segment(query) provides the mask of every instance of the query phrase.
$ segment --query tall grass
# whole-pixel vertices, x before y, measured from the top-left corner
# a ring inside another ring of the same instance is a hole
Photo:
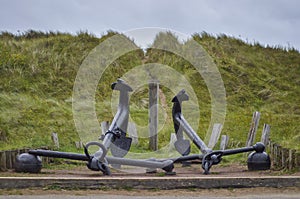
[[[71,99],[75,77],[82,62],[91,50],[107,38],[119,33],[111,31],[99,38],[86,32],[79,32],[75,35],[57,32],[43,32],[30,30],[16,35],[3,31],[0,36],[0,130],[1,134],[0,149],[5,149],[21,147],[37,147],[41,145],[52,145],[50,137],[51,132],[58,132],[62,149],[74,150],[74,141],[79,140],[73,120]],[[262,115],[259,130],[262,131],[262,123],[267,123],[271,125],[271,138],[285,146],[290,145],[295,149],[299,149],[299,132],[298,128],[300,120],[300,55],[298,51],[292,48],[270,47],[264,47],[258,43],[248,44],[241,40],[223,35],[212,36],[206,33],[193,34],[193,39],[203,46],[207,53],[212,57],[222,76],[225,86],[227,98],[227,115],[222,133],[230,136],[231,142],[238,146],[244,145],[246,140],[253,111],[260,111]],[[201,114],[192,116],[199,119],[199,129],[197,133],[204,139],[209,124],[211,115],[210,94],[202,77],[188,61],[172,53],[150,47],[146,53],[146,63],[160,63],[170,66],[183,75],[190,83],[197,96]],[[99,121],[111,120],[113,116],[111,110],[111,99],[112,93],[110,84],[136,66],[141,65],[145,59],[143,50],[136,50],[122,56],[109,66],[100,80],[96,94],[96,110]],[[148,122],[148,89],[144,88],[138,92],[133,93],[131,99],[131,119],[140,125],[145,126]],[[169,142],[170,135],[173,131],[171,112],[172,105],[171,100],[174,94],[167,88],[162,86],[161,91],[164,95],[165,102],[164,107],[167,114],[166,122],[159,135],[160,148]],[[141,139],[140,143],[135,150],[146,150],[148,139]],[[185,44],[179,43],[177,38],[173,37],[174,48],[184,48]],[[156,38],[154,42],[164,42],[165,35],[161,33]],[[188,110],[189,106],[183,107]]]

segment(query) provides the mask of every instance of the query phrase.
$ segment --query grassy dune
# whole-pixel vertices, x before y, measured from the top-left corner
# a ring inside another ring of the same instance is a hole
[[[75,127],[72,112],[72,91],[77,72],[82,62],[88,55],[90,51],[106,39],[118,33],[110,31],[100,38],[84,32],[80,32],[76,35],[71,35],[67,33],[29,31],[18,36],[5,32],[0,33],[0,150],[23,147],[38,147],[43,145],[52,146],[51,132],[57,132],[59,137],[62,150],[74,150],[74,141],[80,140]],[[219,70],[225,85],[227,106],[227,114],[222,133],[229,135],[232,146],[244,146],[253,111],[261,111],[261,119],[257,140],[259,140],[263,123],[271,124],[271,139],[285,146],[290,145],[295,149],[299,149],[300,135],[298,128],[300,120],[300,55],[297,50],[278,47],[264,47],[259,44],[248,44],[238,39],[222,35],[214,37],[206,33],[192,35],[193,39],[202,45],[211,57]],[[145,58],[143,51],[138,49],[122,56],[113,62],[107,69],[99,82],[96,94],[96,113],[99,121],[111,120],[113,116],[111,109],[111,96],[114,96],[110,88],[110,84],[136,66],[152,63],[158,63],[168,65],[183,75],[190,83],[198,99],[201,115],[193,115],[193,111],[188,111],[199,123],[199,135],[204,138],[209,124],[211,112],[209,92],[202,77],[195,70],[191,64],[177,55],[161,50],[148,48]],[[141,126],[146,126],[148,121],[148,91],[146,86],[133,93],[131,99],[131,119]],[[169,141],[170,133],[174,131],[172,127],[171,112],[173,93],[167,88],[162,86],[160,100],[167,116],[164,125],[159,134],[159,139],[160,146],[165,146]],[[147,139],[141,139],[139,145],[133,149],[137,151],[147,149]],[[160,33],[154,42],[160,42],[165,35]],[[174,36],[174,44],[181,48],[185,45],[178,42]],[[193,110],[192,106],[187,105],[186,110]]]

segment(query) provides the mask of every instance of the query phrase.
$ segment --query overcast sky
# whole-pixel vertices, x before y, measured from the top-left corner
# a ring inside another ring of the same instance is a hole
[[[48,31],[58,31],[75,33],[81,30],[86,30],[99,36],[109,30],[115,30],[121,32],[136,28],[151,27],[158,27],[165,28],[181,32],[188,35],[195,33],[200,33],[204,31],[213,34],[220,34],[222,33],[242,39],[251,43],[258,42],[264,45],[268,44],[272,46],[279,45],[286,47],[294,47],[299,50],[300,48],[300,0],[184,0],[105,0],[107,1],[97,0],[0,0],[0,31],[9,31],[14,33],[25,31],[29,29]]]

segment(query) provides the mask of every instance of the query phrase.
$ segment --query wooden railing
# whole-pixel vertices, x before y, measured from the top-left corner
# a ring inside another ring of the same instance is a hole
[[[269,154],[271,158],[272,166],[275,169],[281,170],[296,171],[300,171],[300,152],[293,149],[290,149],[283,147],[280,145],[272,141],[270,141],[268,146],[269,150]]]

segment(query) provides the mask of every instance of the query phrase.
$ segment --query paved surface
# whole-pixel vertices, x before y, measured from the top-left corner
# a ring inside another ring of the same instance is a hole
[[[8,196],[0,196],[0,199],[174,199],[172,198],[181,199],[193,199],[198,198],[200,197],[179,196],[132,196],[116,195],[88,196],[65,195],[50,195],[34,196],[30,195],[26,196],[18,196],[10,195]],[[300,197],[299,195],[291,194],[289,195],[263,195],[265,196],[260,195],[248,196],[250,195],[242,196],[228,197],[224,197],[220,196],[220,197],[205,196],[201,196],[201,198],[212,199],[222,199],[237,198],[258,199],[299,199]]]
[[[20,189],[37,187],[44,188],[77,189],[105,189],[109,188],[118,189],[122,188],[125,189],[138,189],[142,190],[147,189],[180,189],[199,188],[203,189],[220,188],[241,188],[264,187],[272,187],[276,188],[281,187],[300,187],[300,176],[276,176],[254,177],[207,177],[175,177],[177,176],[170,177],[164,176],[162,177],[117,177],[103,178],[99,177],[83,178],[78,178],[46,177],[0,177],[0,189]]]

